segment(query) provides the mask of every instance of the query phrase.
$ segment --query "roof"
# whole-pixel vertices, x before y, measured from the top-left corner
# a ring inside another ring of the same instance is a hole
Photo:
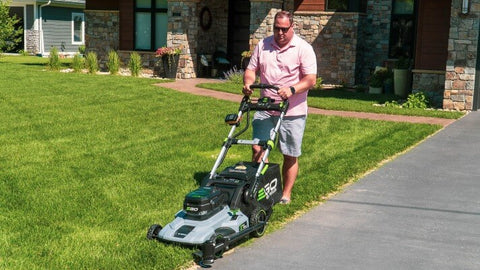
[[[61,5],[74,6],[85,7],[86,0],[51,0],[51,5]],[[49,2],[48,0],[37,0],[37,3],[41,4],[45,4]]]

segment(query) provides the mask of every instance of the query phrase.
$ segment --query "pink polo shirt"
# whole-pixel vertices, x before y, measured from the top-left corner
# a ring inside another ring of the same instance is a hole
[[[316,57],[312,46],[304,40],[296,35],[294,35],[290,43],[283,48],[279,48],[272,35],[259,42],[252,54],[249,64],[247,68],[260,73],[260,83],[274,85],[280,87],[288,87],[293,85],[300,81],[306,74],[316,74],[317,70]],[[287,112],[287,116],[306,115],[308,107],[307,102],[308,91],[293,95],[289,99],[290,104]],[[261,93],[261,97],[269,97],[279,101],[282,99],[277,95],[276,90],[268,89],[263,89]]]

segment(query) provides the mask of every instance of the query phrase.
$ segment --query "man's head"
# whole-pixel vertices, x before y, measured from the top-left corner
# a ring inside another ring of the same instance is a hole
[[[289,43],[293,37],[294,33],[292,26],[293,26],[293,18],[292,14],[286,11],[280,11],[275,15],[274,22],[274,38],[276,43],[281,47],[283,47]]]

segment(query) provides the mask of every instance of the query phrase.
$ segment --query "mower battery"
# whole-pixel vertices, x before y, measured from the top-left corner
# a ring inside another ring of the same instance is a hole
[[[201,187],[191,192],[186,195],[184,202],[184,211],[186,212],[189,219],[199,220],[203,220],[207,219],[220,211],[225,202],[227,198],[227,194],[224,193],[217,189],[213,187]]]

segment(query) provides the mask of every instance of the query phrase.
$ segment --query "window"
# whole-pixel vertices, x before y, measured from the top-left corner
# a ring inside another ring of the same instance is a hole
[[[414,34],[414,27],[415,17],[414,13],[415,7],[415,0],[393,0],[393,7],[391,24],[390,37],[390,41],[389,58],[397,58],[401,57],[412,58],[413,56]]]
[[[85,31],[84,14],[82,13],[72,13],[72,44],[83,45],[84,43],[84,35]]]
[[[367,0],[327,0],[327,10],[333,10],[339,12],[366,12],[367,2]]]
[[[160,47],[166,46],[166,42],[168,22],[168,18],[167,14],[168,8],[168,0],[137,0],[135,4],[135,50],[153,51]]]

